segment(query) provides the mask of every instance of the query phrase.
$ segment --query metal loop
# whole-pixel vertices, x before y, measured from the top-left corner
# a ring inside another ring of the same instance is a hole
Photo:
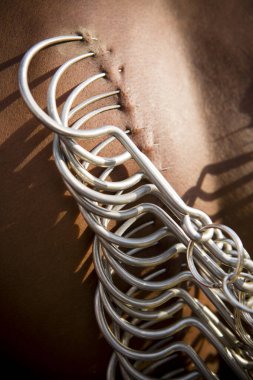
[[[214,224],[213,222],[213,224],[205,226],[204,226],[199,230],[204,231],[205,231],[209,229],[209,228],[213,229],[214,228],[226,233],[233,241],[237,250],[238,255],[237,256],[238,258],[236,267],[232,273],[229,273],[229,279],[230,283],[232,283],[236,281],[239,277],[241,273],[243,267],[244,255],[244,248],[240,239],[236,233],[229,227],[224,225],[218,224]]]
[[[182,222],[182,226],[184,230],[190,238],[192,240],[200,242],[206,241],[210,240],[213,236],[214,231],[211,229],[202,233],[201,227],[202,229],[203,225],[199,219],[191,218],[190,215],[185,215]],[[209,226],[212,223],[210,217],[206,216],[205,225],[207,222]]]
[[[220,283],[212,281],[209,280],[202,277],[197,270],[195,266],[194,261],[193,255],[194,245],[197,243],[194,241],[190,241],[187,248],[187,260],[188,266],[192,274],[197,281],[202,285],[209,288],[216,288],[220,287]]]
[[[231,277],[231,274],[227,274],[224,278],[222,283],[222,287],[225,294],[229,302],[235,307],[247,313],[252,314],[253,314],[253,308],[250,308],[239,302],[233,294],[229,289],[229,286],[233,286],[233,282],[232,284],[230,277]],[[246,274],[241,273],[241,276],[246,277]]]

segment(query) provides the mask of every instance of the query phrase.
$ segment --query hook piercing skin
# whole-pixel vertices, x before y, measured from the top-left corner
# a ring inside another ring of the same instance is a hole
[[[121,104],[99,105],[105,99],[114,99],[121,94],[119,89],[98,94],[79,102],[78,97],[97,82],[103,80],[107,74],[103,71],[87,78],[70,92],[61,110],[57,108],[56,98],[57,86],[63,75],[70,67],[83,60],[97,60],[97,53],[91,51],[70,59],[55,72],[48,87],[46,112],[37,104],[29,88],[28,72],[31,61],[40,51],[56,44],[83,40],[82,34],[51,38],[38,43],[27,52],[20,65],[19,76],[20,91],[31,112],[54,133],[53,152],[56,165],[69,192],[73,195],[84,218],[95,234],[93,245],[93,259],[99,282],[95,299],[95,314],[102,333],[114,351],[108,367],[107,379],[116,378],[118,365],[123,378],[147,379],[162,378],[196,379],[200,377],[208,379],[217,379],[217,375],[209,368],[193,347],[187,344],[184,340],[188,330],[193,327],[209,342],[240,379],[250,379],[253,373],[253,347],[251,338],[253,323],[253,263],[238,236],[230,227],[213,223],[207,214],[186,204],[149,159],[136,145],[129,132],[113,125],[103,125],[90,127],[96,118],[104,113],[121,109]],[[135,173],[118,181],[112,181],[115,170],[122,165],[127,168],[133,161],[137,168]],[[116,143],[121,150],[112,156],[103,155],[108,147]],[[188,290],[189,286],[197,292],[201,291],[209,302],[205,304]],[[176,265],[178,273],[171,275],[168,269]],[[92,149],[87,150],[86,141],[94,141]],[[94,166],[100,169],[99,175],[94,174]],[[174,360],[179,362],[176,369],[171,364]],[[124,73],[123,67],[119,67],[119,73]],[[185,309],[190,310],[190,315],[186,314]],[[89,105],[96,106],[90,111]],[[186,360],[181,361],[182,353]]]

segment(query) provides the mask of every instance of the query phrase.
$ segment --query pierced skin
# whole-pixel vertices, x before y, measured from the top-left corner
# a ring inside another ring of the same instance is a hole
[[[130,129],[137,144],[154,162],[177,191],[188,203],[204,210],[216,221],[221,221],[235,229],[250,252],[253,245],[251,234],[252,206],[252,79],[253,56],[252,31],[253,9],[250,1],[224,1],[220,4],[206,1],[192,1],[190,5],[183,1],[120,1],[104,1],[46,2],[1,2],[2,25],[1,72],[1,97],[2,101],[1,124],[1,192],[2,208],[1,247],[1,288],[2,306],[0,333],[4,348],[3,355],[11,363],[9,371],[15,366],[32,378],[68,378],[103,379],[111,351],[98,332],[93,311],[93,300],[97,278],[93,270],[91,252],[92,234],[80,216],[74,201],[68,194],[52,159],[52,134],[32,117],[20,97],[17,84],[17,69],[22,56],[33,44],[48,37],[78,32],[86,35],[88,43],[65,44],[46,51],[33,62],[30,79],[36,98],[44,108],[48,81],[55,68],[71,56],[82,53],[90,46],[100,58],[79,65],[66,76],[59,90],[59,105],[63,102],[68,91],[88,74],[96,73],[100,66],[109,74],[95,90],[120,88],[123,109],[98,118],[97,123],[113,122]],[[203,349],[203,355],[207,355],[210,348],[207,344]]]

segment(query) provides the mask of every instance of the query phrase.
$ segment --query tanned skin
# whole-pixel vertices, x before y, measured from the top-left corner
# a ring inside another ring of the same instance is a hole
[[[112,121],[131,129],[136,144],[148,155],[187,203],[205,211],[217,222],[222,222],[232,227],[242,239],[246,249],[251,252],[253,245],[252,233],[253,199],[253,132],[252,127],[253,81],[253,1],[226,0],[222,1],[194,0],[190,2],[157,0],[118,1],[114,0],[38,1],[1,1],[1,10],[1,126],[0,132],[1,150],[1,264],[1,305],[0,330],[2,367],[8,369],[10,378],[16,368],[29,379],[104,379],[111,350],[102,338],[95,321],[93,301],[97,280],[92,264],[91,247],[93,235],[80,216],[75,202],[68,194],[52,159],[52,133],[38,122],[31,114],[20,97],[17,74],[20,61],[27,48],[44,39],[60,35],[83,33],[87,41],[63,45],[48,50],[35,59],[31,67],[30,80],[34,94],[40,105],[44,108],[48,81],[55,68],[71,57],[93,48],[99,53],[97,59],[79,66],[68,75],[59,90],[59,105],[63,101],[71,88],[90,74],[102,69],[108,71],[108,78],[102,81],[101,87],[110,89],[121,88],[123,109],[102,117],[105,124]],[[204,358],[210,353],[210,348],[206,343],[201,353]],[[98,38],[96,44],[91,37]]]

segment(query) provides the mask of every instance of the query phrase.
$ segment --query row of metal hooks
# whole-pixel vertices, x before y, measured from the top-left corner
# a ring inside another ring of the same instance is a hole
[[[97,115],[120,108],[120,103],[99,107],[99,102],[106,98],[113,100],[120,90],[111,91],[92,96],[82,101],[78,100],[81,93],[86,93],[96,81],[104,80],[107,74],[102,72],[87,78],[73,89],[59,112],[56,97],[58,84],[64,73],[73,65],[84,59],[97,59],[92,51],[70,59],[57,69],[50,82],[47,95],[47,113],[37,104],[30,90],[28,80],[28,70],[33,57],[43,49],[59,43],[83,40],[81,36],[70,35],[51,38],[37,44],[28,51],[20,64],[19,79],[20,91],[31,112],[46,126],[54,132],[53,152],[56,165],[68,189],[75,199],[84,218],[95,234],[93,246],[93,259],[99,282],[95,299],[95,313],[100,328],[105,338],[114,350],[107,372],[107,380],[117,378],[120,372],[123,379],[181,379],[187,380],[200,378],[211,379],[218,378],[194,347],[187,343],[187,333],[193,328],[210,344],[240,379],[251,379],[253,372],[253,344],[252,339],[253,317],[253,262],[236,233],[227,226],[214,224],[205,213],[186,204],[147,157],[136,146],[129,132],[113,125],[104,125],[94,128],[86,128]],[[134,173],[119,181],[113,181],[112,176],[122,165],[126,166],[133,160],[138,168]],[[113,157],[106,154],[115,142],[124,150]],[[94,140],[93,149],[87,150],[84,143],[88,140]],[[100,167],[100,175],[94,175],[94,167]],[[90,105],[96,106],[93,110],[88,110]]]

